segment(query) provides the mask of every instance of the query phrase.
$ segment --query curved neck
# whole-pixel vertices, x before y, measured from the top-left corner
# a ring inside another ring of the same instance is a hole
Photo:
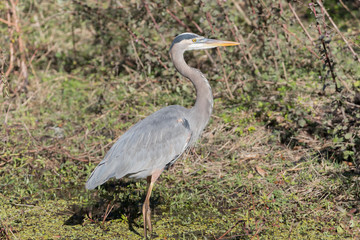
[[[207,80],[202,73],[198,69],[192,68],[186,64],[183,54],[185,52],[172,49],[170,55],[177,70],[184,76],[190,80],[193,84],[196,90],[196,95],[197,95],[195,104],[192,108],[190,112],[191,116],[195,116],[191,119],[196,119],[197,121],[193,123],[199,131],[196,135],[200,135],[201,132],[205,127],[209,119],[212,112],[213,106],[213,97],[212,93],[211,88]]]

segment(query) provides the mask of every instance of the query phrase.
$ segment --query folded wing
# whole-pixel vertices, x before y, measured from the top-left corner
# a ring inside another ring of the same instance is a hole
[[[192,134],[191,127],[187,118],[188,109],[178,106],[169,106],[154,113],[136,124],[121,136],[108,152],[105,157],[98,165],[90,176],[86,184],[86,189],[92,189],[102,184],[112,177],[121,178],[125,176],[136,178],[145,178],[152,175],[153,171],[163,169],[174,162],[186,149],[189,145]]]

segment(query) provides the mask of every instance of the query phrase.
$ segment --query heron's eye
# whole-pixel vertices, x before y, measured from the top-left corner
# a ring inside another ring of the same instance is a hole
[[[198,40],[194,39],[191,41],[195,42]]]

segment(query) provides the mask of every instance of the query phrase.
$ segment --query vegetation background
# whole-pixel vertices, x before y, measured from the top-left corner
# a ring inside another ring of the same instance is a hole
[[[241,42],[240,47],[186,53],[186,59],[191,66],[201,69],[210,81],[215,96],[215,106],[212,118],[197,146],[188,152],[168,171],[163,173],[154,190],[152,199],[154,239],[360,239],[360,59],[360,0],[301,0],[295,1],[273,0],[149,1],[91,0],[83,1],[5,0],[0,3],[0,239],[142,239],[141,205],[144,199],[145,181],[134,182],[130,180],[112,181],[94,191],[85,191],[84,184],[87,177],[117,138],[136,122],[166,105],[176,104],[192,107],[195,93],[191,84],[176,72],[168,56],[169,46],[176,35],[183,32],[193,32],[207,37]]]

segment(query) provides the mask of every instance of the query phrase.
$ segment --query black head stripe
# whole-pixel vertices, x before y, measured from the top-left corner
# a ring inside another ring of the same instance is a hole
[[[199,35],[191,33],[184,33],[182,34],[181,34],[176,37],[175,38],[173,41],[171,46],[170,49],[172,48],[174,44],[181,42],[183,40],[196,38],[200,37]]]

